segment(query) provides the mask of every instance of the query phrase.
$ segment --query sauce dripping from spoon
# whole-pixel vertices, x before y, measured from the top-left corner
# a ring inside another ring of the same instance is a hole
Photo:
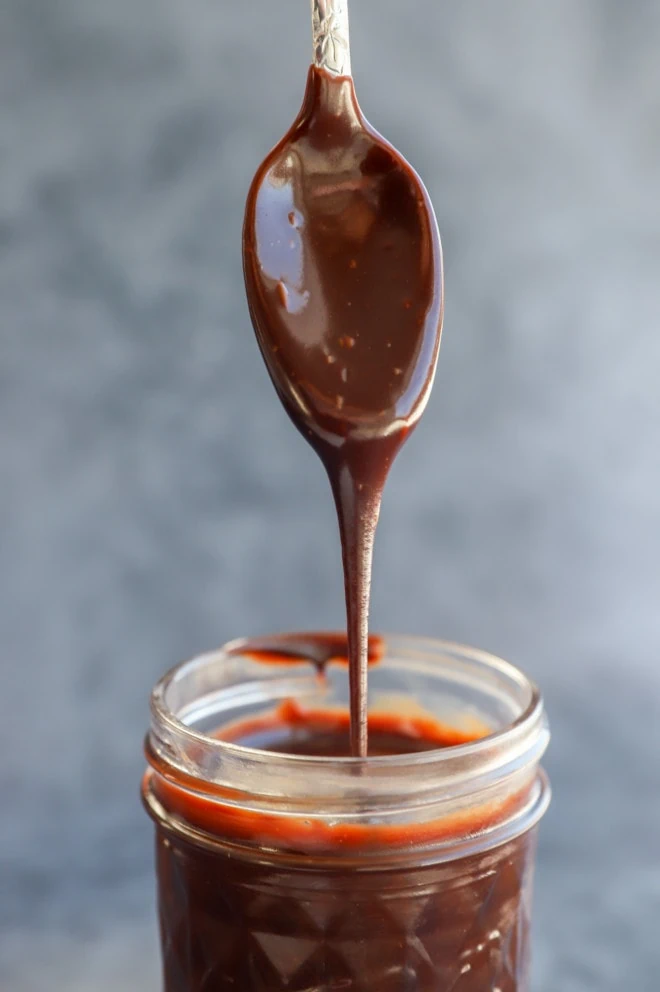
[[[248,194],[243,235],[243,262],[248,304],[259,346],[275,388],[292,421],[318,453],[326,469],[337,508],[344,570],[348,637],[352,754],[363,757],[367,754],[368,617],[373,545],[384,485],[394,457],[424,411],[434,376],[442,328],[443,278],[439,234],[429,197],[420,179],[400,154],[368,124],[357,102],[352,78],[348,74],[347,23],[344,5],[323,4],[313,0],[316,63],[310,68],[302,107],[291,128],[258,169]]]

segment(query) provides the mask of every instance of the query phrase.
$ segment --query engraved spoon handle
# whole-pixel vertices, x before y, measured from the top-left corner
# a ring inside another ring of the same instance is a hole
[[[313,41],[314,65],[335,75],[350,76],[351,70],[349,39],[348,0],[311,0]]]

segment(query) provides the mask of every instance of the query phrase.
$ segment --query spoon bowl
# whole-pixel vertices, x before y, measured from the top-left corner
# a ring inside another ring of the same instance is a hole
[[[430,200],[421,180],[400,154],[368,124],[359,107],[350,77],[337,77],[312,66],[302,109],[287,136],[274,148],[258,170],[248,195],[243,244],[244,271],[252,321],[259,345],[275,387],[295,423],[319,449],[352,441],[407,433],[422,413],[432,384],[440,338],[442,313],[442,263],[439,235]]]

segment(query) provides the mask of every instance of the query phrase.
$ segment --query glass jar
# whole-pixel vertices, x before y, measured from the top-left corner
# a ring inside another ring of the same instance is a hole
[[[428,714],[457,730],[461,743],[433,750],[361,759],[300,756],[256,749],[211,736],[220,726],[257,717],[288,699],[308,708],[347,705],[346,664],[329,663],[322,678],[314,661],[314,635],[281,635],[256,641],[238,641],[174,668],[153,690],[143,800],[156,825],[156,853],[165,992],[526,992],[528,979],[530,902],[536,827],[549,802],[549,788],[539,763],[550,737],[540,695],[532,683],[514,667],[485,653],[436,641],[403,637],[384,638],[368,679],[373,713]],[[273,662],[272,647],[289,658]]]

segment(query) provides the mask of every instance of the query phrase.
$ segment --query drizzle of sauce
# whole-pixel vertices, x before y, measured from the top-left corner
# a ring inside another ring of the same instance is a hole
[[[317,632],[311,633],[295,632],[281,635],[271,635],[240,640],[230,647],[230,653],[243,655],[260,662],[275,665],[301,663],[314,665],[322,675],[329,664],[349,664],[347,633],[339,632]],[[385,646],[383,639],[377,635],[370,635],[368,639],[367,652],[367,661],[370,666],[378,663],[383,657]]]
[[[342,547],[347,613],[352,754],[367,755],[368,616],[373,542],[385,482],[395,455],[421,416],[434,378],[442,323],[442,263],[439,236],[430,200],[419,178],[402,156],[368,124],[358,105],[352,81],[311,66],[302,108],[290,131],[271,152],[257,172],[247,199],[243,243],[244,272],[249,309],[260,349],[277,392],[292,421],[316,450],[326,468],[337,508]]]

